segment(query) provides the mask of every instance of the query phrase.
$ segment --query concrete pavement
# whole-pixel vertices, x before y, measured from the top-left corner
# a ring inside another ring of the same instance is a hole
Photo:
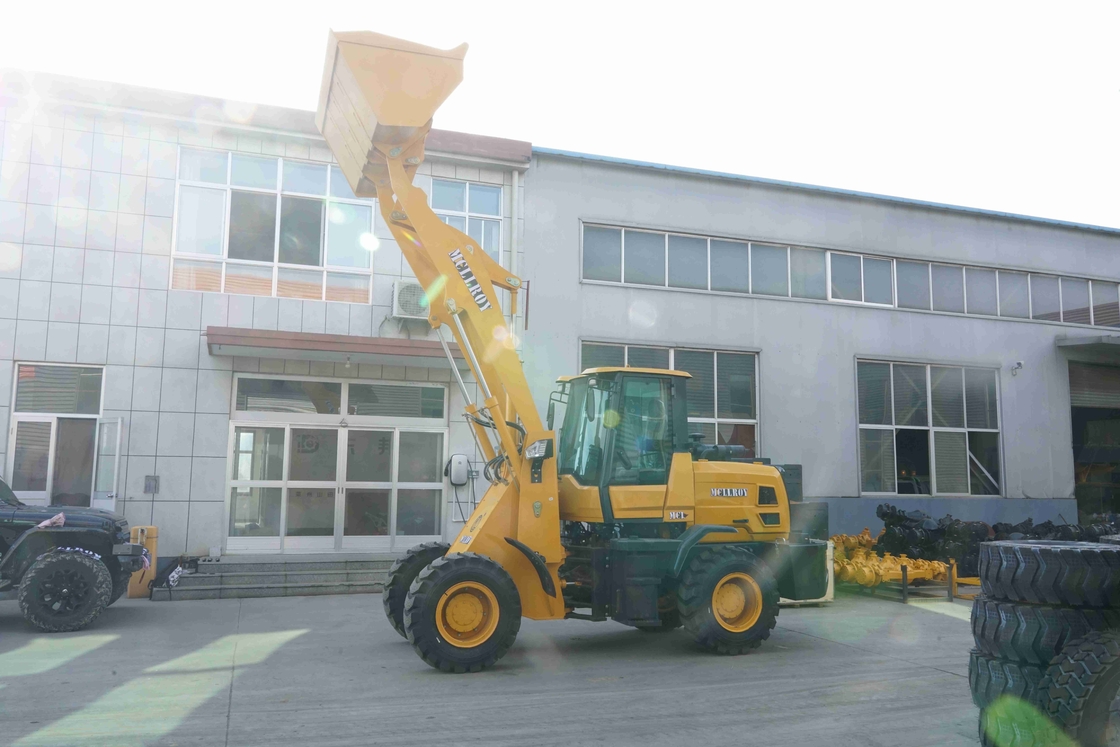
[[[239,745],[299,746],[475,744],[492,745],[830,745],[976,745],[977,712],[970,700],[966,669],[971,642],[967,605],[942,602],[910,604],[843,596],[831,607],[782,610],[776,630],[759,651],[744,657],[724,658],[697,651],[684,633],[647,634],[612,623],[524,621],[516,646],[493,670],[477,675],[447,675],[428,668],[384,620],[379,594],[155,603],[122,599],[85,632],[41,637],[27,629],[14,602],[0,602],[0,745]]]

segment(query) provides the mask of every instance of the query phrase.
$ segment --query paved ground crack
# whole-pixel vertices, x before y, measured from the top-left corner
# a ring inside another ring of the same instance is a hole
[[[225,747],[229,747],[230,726],[231,724],[233,691],[236,672],[237,639],[235,637],[235,641],[230,668],[230,680],[227,704],[227,710],[225,736]],[[237,619],[235,627],[235,635],[239,633],[243,604],[243,600],[239,598]]]

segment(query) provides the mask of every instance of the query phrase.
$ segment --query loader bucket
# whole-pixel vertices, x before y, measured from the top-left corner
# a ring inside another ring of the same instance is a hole
[[[315,121],[357,196],[374,196],[375,190],[371,178],[378,174],[385,158],[376,151],[375,144],[390,145],[404,144],[414,139],[420,129],[429,124],[435,112],[462,80],[466,43],[452,50],[441,50],[370,32],[331,32]]]

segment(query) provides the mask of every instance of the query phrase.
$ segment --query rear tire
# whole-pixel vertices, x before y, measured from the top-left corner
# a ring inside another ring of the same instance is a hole
[[[767,566],[745,547],[725,546],[705,550],[692,560],[682,575],[678,593],[678,607],[683,625],[700,646],[723,655],[742,655],[761,645],[775,625],[779,609],[779,595],[773,575]]]
[[[18,600],[24,618],[36,629],[43,632],[67,632],[79,630],[89,625],[106,607],[112,594],[113,582],[111,575],[103,562],[90,552],[53,550],[39,557],[25,573],[19,587]]]
[[[389,571],[382,593],[383,606],[386,616],[394,630],[407,639],[403,618],[405,601],[411,584],[423,569],[434,560],[445,555],[450,546],[446,543],[432,542],[415,546],[406,551],[405,555],[394,562]]]
[[[411,586],[404,605],[404,626],[409,640],[420,657],[431,666],[445,672],[477,672],[490,667],[505,655],[514,642],[521,625],[521,605],[517,588],[508,573],[493,559],[472,553],[459,553],[435,559],[421,571]]]

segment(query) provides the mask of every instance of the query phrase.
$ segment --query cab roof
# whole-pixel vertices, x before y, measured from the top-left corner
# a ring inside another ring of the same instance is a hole
[[[584,376],[598,374],[627,373],[632,373],[662,375],[691,378],[691,374],[687,372],[677,370],[635,367],[600,367],[586,369],[579,375]]]

